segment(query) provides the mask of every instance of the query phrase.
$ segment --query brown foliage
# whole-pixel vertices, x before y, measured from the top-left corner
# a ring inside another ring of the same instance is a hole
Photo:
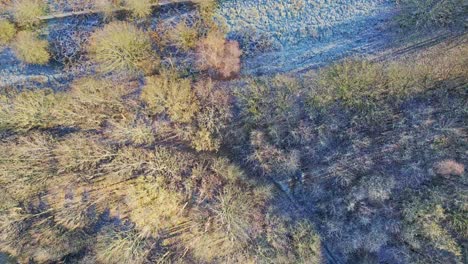
[[[223,78],[230,78],[237,74],[240,70],[240,57],[242,54],[237,41],[227,41],[220,32],[213,31],[208,34],[201,42],[197,48],[197,59],[199,70],[210,70],[212,75]]]
[[[460,176],[464,173],[465,169],[464,165],[457,162],[453,160],[447,159],[449,160],[445,160],[438,162],[435,166],[435,172],[445,177],[447,177],[453,175]]]

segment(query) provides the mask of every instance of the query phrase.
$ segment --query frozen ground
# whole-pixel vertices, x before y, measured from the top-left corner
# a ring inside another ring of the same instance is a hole
[[[374,0],[281,0],[277,1],[267,0],[233,0],[224,2],[220,14],[226,20],[230,33],[230,37],[239,41],[246,52],[246,58],[244,62],[244,74],[266,74],[278,72],[297,71],[306,69],[323,64],[349,54],[364,54],[373,52],[386,43],[386,37],[383,31],[384,24],[391,15],[394,7],[390,1]]]

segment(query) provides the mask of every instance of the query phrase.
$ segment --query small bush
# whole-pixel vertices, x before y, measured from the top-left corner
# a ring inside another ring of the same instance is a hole
[[[22,27],[26,27],[30,28],[38,24],[40,21],[39,17],[45,15],[46,11],[46,6],[44,1],[40,0],[15,0],[13,3],[12,10],[13,16],[17,24]]]
[[[31,32],[23,31],[18,33],[14,43],[13,48],[14,52],[18,59],[26,63],[31,64],[36,64],[43,65],[48,63],[50,59],[50,55],[48,49],[48,43],[46,40],[42,40],[38,39],[36,34]]]
[[[187,220],[183,215],[183,197],[179,194],[175,192],[167,190],[157,180],[148,178],[148,179],[138,178],[130,187],[126,192],[127,205],[129,209],[129,217],[135,224],[140,233],[144,237],[149,237],[160,238],[174,234]]]
[[[154,133],[149,121],[148,120],[140,119],[135,116],[132,116],[127,119],[125,119],[118,121],[110,121],[110,126],[108,130],[106,130],[106,136],[112,140],[120,144],[150,145],[154,143],[155,139]]]
[[[318,105],[325,105],[338,99],[346,105],[350,107],[354,107],[360,109],[367,107],[373,104],[377,96],[380,96],[380,91],[382,91],[383,81],[382,70],[380,66],[363,60],[345,60],[344,62],[333,65],[321,71],[318,77],[318,89],[313,92],[318,95],[314,97]]]
[[[143,70],[147,71],[151,71],[155,58],[152,53],[152,49],[149,36],[144,32],[133,25],[126,22],[113,22],[104,26],[104,28],[98,30],[91,35],[89,50],[92,59],[99,64],[99,70],[104,73],[108,73],[114,71],[125,71],[131,73],[136,73]]]
[[[321,244],[320,237],[315,233],[314,229],[311,224],[307,221],[303,220],[295,225],[292,232],[293,247],[297,253],[298,263],[322,263],[323,259],[321,251]]]
[[[97,243],[95,248],[96,252],[96,256],[99,263],[116,264],[124,263],[128,264],[132,263],[137,264],[144,264],[148,257],[151,249],[151,241],[147,240],[136,231],[134,230],[119,230],[116,228],[108,227],[103,230],[97,238]]]
[[[62,111],[62,107],[66,101],[62,94],[56,94],[50,90],[44,89],[42,90],[26,91],[11,95],[0,95],[0,130],[7,129],[18,131],[27,131],[36,128],[50,128],[61,125],[65,125],[71,121],[66,116]]]
[[[216,26],[213,20],[213,16],[218,4],[217,0],[194,0],[197,5],[200,16],[205,24],[211,27],[216,27]]]
[[[178,79],[174,73],[164,73],[161,75],[147,78],[147,83],[143,89],[141,96],[142,101],[146,103],[148,107],[153,114],[159,114],[165,112],[167,112],[171,119],[175,122],[187,123],[191,121],[199,108],[198,102],[191,88],[191,83],[189,79]]]
[[[131,11],[134,16],[138,18],[142,18],[146,17],[150,15],[152,11],[152,0],[126,0],[125,2],[125,6]]]
[[[445,177],[448,177],[453,175],[456,176],[462,176],[465,170],[465,169],[464,165],[453,160],[446,160],[439,162],[435,165],[435,172]]]
[[[117,7],[115,1],[109,0],[96,0],[95,3],[95,8],[103,13],[104,15],[105,20],[106,20],[112,17],[114,11]]]
[[[12,40],[16,33],[16,29],[14,25],[8,21],[6,20],[0,20],[0,46],[7,44]]]
[[[165,34],[165,38],[173,45],[178,48],[184,51],[188,51],[192,49],[196,48],[199,39],[198,24],[190,25],[187,20],[182,20],[174,27],[169,28]]]
[[[237,41],[228,41],[224,38],[223,34],[217,31],[212,31],[203,39],[201,41],[197,48],[197,60],[199,69],[204,70],[213,70],[212,75],[224,78],[229,78],[240,72],[240,58],[242,54]]]
[[[397,1],[400,8],[400,13],[397,17],[397,21],[399,22],[401,27],[410,29],[413,28],[421,28],[442,27],[451,26],[457,24],[462,25],[464,16],[462,15],[467,13],[467,7],[463,0],[402,0]]]
[[[117,85],[114,83],[109,81],[90,78],[83,78],[78,80],[77,80],[71,85],[71,89],[68,95],[70,96],[69,104],[66,106],[71,117],[78,126],[91,129],[100,127],[104,120],[120,119],[127,111],[122,97],[131,92],[130,88],[123,85]]]

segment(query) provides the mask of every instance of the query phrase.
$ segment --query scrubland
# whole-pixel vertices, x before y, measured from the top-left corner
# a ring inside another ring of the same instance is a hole
[[[0,87],[0,251],[20,263],[363,263],[465,263],[467,258],[468,211],[466,194],[468,46],[463,15],[467,7],[459,0],[440,1],[399,0],[396,4],[395,15],[389,26],[404,35],[433,29],[458,32],[456,37],[433,46],[426,45],[411,53],[377,60],[364,57],[351,56],[322,67],[301,72],[255,76],[242,74],[245,43],[228,35],[228,28],[219,17],[217,1],[195,1],[195,12],[156,26],[148,22],[159,9],[157,1],[83,1],[79,7],[62,0],[53,5],[37,0],[16,0],[0,5],[10,15],[0,21],[0,43],[26,65],[60,64],[64,71],[86,64],[87,74],[79,74],[64,90],[53,87]],[[44,18],[60,5],[67,6],[61,11],[92,10],[99,14],[102,25],[86,35],[70,53],[60,52],[44,37]],[[298,7],[321,1],[293,0],[289,4]]]

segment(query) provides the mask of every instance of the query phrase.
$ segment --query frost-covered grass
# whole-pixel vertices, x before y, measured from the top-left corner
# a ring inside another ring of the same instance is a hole
[[[243,0],[236,0],[223,2],[220,11],[220,15],[224,17],[232,34],[237,35],[250,34],[254,35],[259,34],[271,39],[274,45],[296,44],[304,39],[314,38],[318,38],[326,35],[328,30],[333,27],[356,17],[369,15],[375,12],[377,7],[386,1],[376,0],[365,1],[363,0],[344,0],[334,1],[312,0],[285,0],[275,1],[261,0],[257,1]]]

